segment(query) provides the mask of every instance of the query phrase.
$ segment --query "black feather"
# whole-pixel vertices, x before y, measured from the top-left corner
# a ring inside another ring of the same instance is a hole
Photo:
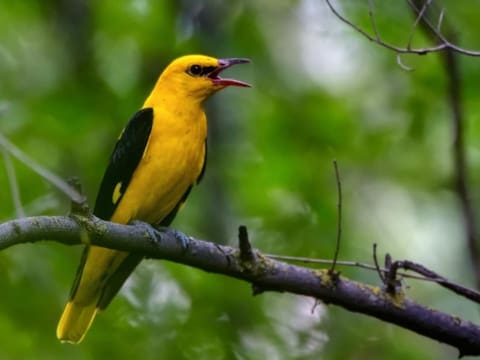
[[[143,156],[152,129],[154,114],[152,108],[146,108],[137,112],[128,123],[116,144],[112,154],[107,168],[100,186],[95,205],[94,214],[98,217],[105,220],[109,220],[112,216],[131,180],[133,174]],[[114,204],[112,198],[115,188],[120,181],[122,185],[120,189],[121,196]]]

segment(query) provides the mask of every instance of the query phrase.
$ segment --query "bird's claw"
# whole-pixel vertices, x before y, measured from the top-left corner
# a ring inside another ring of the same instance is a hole
[[[188,236],[181,232],[175,229],[168,229],[167,232],[173,235],[178,242],[179,242],[182,247],[183,250],[187,250],[190,242],[190,238]]]
[[[161,233],[154,227],[150,224],[142,221],[136,220],[134,220],[129,223],[129,225],[140,226],[144,229],[151,240],[152,242],[156,243],[161,241],[162,240]]]
[[[189,237],[183,233],[175,229],[161,227],[158,229],[148,223],[138,220],[134,220],[129,223],[129,225],[140,226],[144,229],[151,240],[156,243],[162,241],[162,233],[164,232],[168,234],[173,235],[180,244],[183,250],[189,249],[188,248],[190,241]]]

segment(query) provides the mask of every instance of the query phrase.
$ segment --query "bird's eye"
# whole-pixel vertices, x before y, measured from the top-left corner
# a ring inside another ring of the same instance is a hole
[[[188,71],[191,75],[196,76],[198,76],[202,74],[202,67],[199,65],[195,65],[197,64],[190,66],[189,70]]]

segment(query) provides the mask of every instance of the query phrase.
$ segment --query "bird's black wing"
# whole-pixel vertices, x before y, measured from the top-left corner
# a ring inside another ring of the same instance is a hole
[[[139,163],[143,155],[149,139],[153,123],[153,108],[145,108],[137,112],[127,124],[115,146],[99,189],[94,210],[94,214],[98,217],[105,220],[110,220],[126,189],[129,184],[133,174]],[[85,246],[82,257],[71,291],[70,296],[71,300],[74,296],[80,281],[84,265],[88,256],[89,246]],[[131,267],[130,272],[143,257],[136,255],[136,257],[129,260],[125,265]],[[119,196],[114,197],[115,191],[118,191]]]
[[[127,124],[115,146],[98,192],[94,210],[94,214],[98,217],[105,220],[109,220],[112,216],[117,206],[120,202],[143,155],[149,139],[153,123],[153,108],[146,108],[138,111]]]

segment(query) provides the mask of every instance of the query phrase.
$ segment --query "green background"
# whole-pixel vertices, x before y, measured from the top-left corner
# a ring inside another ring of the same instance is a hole
[[[325,258],[332,258],[336,239],[337,193],[332,161],[338,160],[342,178],[344,218],[341,259],[372,263],[372,243],[378,243],[380,253],[418,262],[463,285],[474,286],[459,204],[453,188],[452,127],[446,92],[447,80],[440,55],[403,56],[401,61],[415,71],[405,71],[397,64],[395,53],[375,45],[336,19],[321,0],[205,1],[104,0],[87,2],[78,0],[44,1],[25,0],[0,2],[0,131],[39,163],[64,178],[78,176],[92,205],[115,138],[149,93],[160,71],[175,57],[195,52],[220,57],[248,57],[254,62],[231,69],[227,74],[253,84],[252,89],[230,88],[214,96],[207,104],[209,123],[208,169],[200,186],[195,189],[173,226],[195,237],[235,245],[238,225],[247,225],[253,245],[266,253]],[[332,306],[315,305],[314,299],[270,292],[253,298],[248,284],[168,262],[144,261],[106,312],[99,315],[81,346],[61,345],[55,337],[56,325],[66,300],[82,249],[47,242],[13,247],[0,253],[0,359],[208,359],[454,359],[456,350],[387,323]],[[480,173],[480,137],[478,87],[480,80],[480,58],[460,58],[467,131],[466,143],[473,203],[478,213]],[[13,160],[24,212],[29,216],[67,214],[70,201],[24,165]],[[478,307],[432,284],[409,280],[404,283],[407,295],[427,305],[479,323]],[[443,1],[446,20],[457,29],[461,46],[480,50],[478,31],[480,1]],[[386,40],[405,47],[413,18],[404,2],[374,2],[379,31]],[[4,163],[0,160],[0,221],[20,216],[12,201]],[[370,29],[367,1],[340,1],[339,9],[362,27]],[[342,268],[343,275],[376,285],[380,284],[376,273],[353,268]],[[412,43],[418,47],[430,44],[418,30]]]

